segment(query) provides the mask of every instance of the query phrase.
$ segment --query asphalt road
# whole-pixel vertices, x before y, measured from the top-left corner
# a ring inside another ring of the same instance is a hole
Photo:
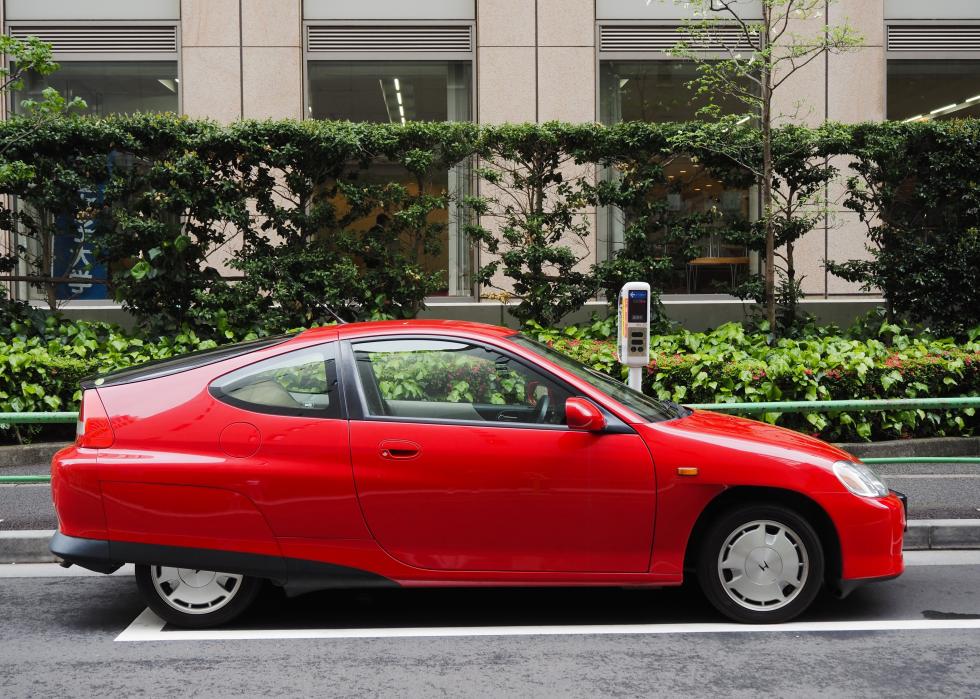
[[[269,591],[248,617],[223,631],[229,640],[211,640],[160,626],[142,642],[128,629],[145,610],[130,576],[15,577],[11,575],[66,574],[53,566],[0,566],[0,694],[4,697],[258,695],[307,696],[596,696],[977,697],[980,691],[980,552],[919,552],[908,556],[909,568],[900,579],[862,589],[843,602],[825,598],[795,626],[783,631],[723,625],[693,590],[564,589],[560,590],[401,590],[321,593],[288,600]],[[296,638],[318,632],[334,632],[335,638]],[[902,630],[873,630],[887,625],[915,627]]]
[[[883,465],[875,467],[890,486],[908,495],[910,505],[909,516],[913,519],[980,518],[980,463],[974,464],[919,464]],[[57,525],[47,485],[0,486],[0,529],[55,529]],[[0,469],[2,475],[39,474],[50,472],[47,465],[39,464]]]

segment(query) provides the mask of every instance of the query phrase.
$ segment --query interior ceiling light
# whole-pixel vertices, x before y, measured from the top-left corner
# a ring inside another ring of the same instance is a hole
[[[400,83],[398,78],[394,78],[394,86],[396,91],[400,91]]]
[[[979,95],[966,99],[966,103],[970,103],[975,101],[980,100],[980,95]]]
[[[400,91],[396,92],[397,103],[401,106],[403,103],[402,93]]]
[[[404,106],[399,105],[399,112],[401,117],[404,118],[405,118],[405,113]]]
[[[740,125],[749,121],[751,117],[750,116],[746,116],[736,122],[736,125]]]
[[[952,110],[958,107],[958,103],[954,103],[930,111],[930,114],[936,114],[947,111]]]

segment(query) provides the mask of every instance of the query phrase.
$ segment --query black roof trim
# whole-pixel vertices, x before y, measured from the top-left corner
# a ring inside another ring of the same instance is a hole
[[[131,367],[118,370],[105,374],[86,377],[81,380],[81,387],[86,390],[120,385],[149,380],[187,371],[232,358],[280,344],[296,335],[278,335],[245,342],[236,343],[193,352],[165,359],[155,360]]]

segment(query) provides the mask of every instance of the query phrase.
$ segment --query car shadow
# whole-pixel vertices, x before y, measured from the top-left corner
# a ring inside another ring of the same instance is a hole
[[[288,598],[277,588],[268,588],[248,612],[223,628],[236,630],[480,627],[708,623],[723,623],[727,620],[711,608],[695,585],[686,585],[679,588],[648,589],[634,588],[472,588],[349,590],[324,591]],[[859,620],[882,617],[890,605],[860,589],[845,600],[837,600],[825,592],[798,621]]]

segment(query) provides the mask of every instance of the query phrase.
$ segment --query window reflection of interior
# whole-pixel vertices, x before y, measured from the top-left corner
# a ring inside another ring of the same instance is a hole
[[[462,61],[310,61],[309,66],[309,113],[312,118],[389,123],[404,123],[408,121],[469,121],[471,117],[471,63]],[[464,213],[455,206],[431,213],[429,222],[445,226],[439,251],[419,255],[419,262],[426,272],[443,272],[444,283],[436,296],[468,296],[472,294],[472,249],[462,231]],[[445,192],[456,200],[466,195],[470,187],[471,168],[463,163],[455,167],[436,174],[424,185],[426,194],[439,195]],[[414,196],[419,192],[418,183],[405,169],[395,164],[378,162],[360,177],[367,183],[399,182]],[[366,230],[374,226],[382,213],[379,209],[353,226],[355,230]],[[399,242],[403,247],[416,241],[404,239]]]
[[[368,412],[373,416],[517,423],[564,424],[564,403],[569,395],[567,391],[508,356],[483,347],[462,342],[435,340],[392,340],[359,343],[353,346],[358,376]]]
[[[889,60],[887,68],[887,120],[924,121],[942,119],[980,117],[980,60]]]
[[[320,350],[293,352],[282,357],[277,357],[246,367],[215,381],[212,385],[226,396],[242,404],[268,408],[315,410],[327,410],[331,408],[330,394],[335,386],[335,381],[329,377],[334,373],[332,356]]]
[[[600,111],[603,122],[609,124],[632,120],[658,122],[699,120],[699,110],[708,103],[705,98],[696,96],[687,84],[698,76],[694,62],[679,60],[649,60],[645,61],[602,61],[600,68]],[[688,158],[678,157],[666,166],[667,188],[651,195],[665,197],[669,211],[679,214],[713,214],[717,216],[717,226],[720,230],[735,219],[751,218],[755,213],[750,190],[730,188]],[[703,293],[730,289],[749,270],[750,258],[745,246],[726,242],[721,235],[711,235],[701,241],[699,254],[674,270],[667,293]],[[610,253],[622,245],[622,238],[626,223],[621,211],[609,210],[605,218],[607,243]],[[733,98],[715,99],[722,113],[735,114],[747,112],[748,106]]]

